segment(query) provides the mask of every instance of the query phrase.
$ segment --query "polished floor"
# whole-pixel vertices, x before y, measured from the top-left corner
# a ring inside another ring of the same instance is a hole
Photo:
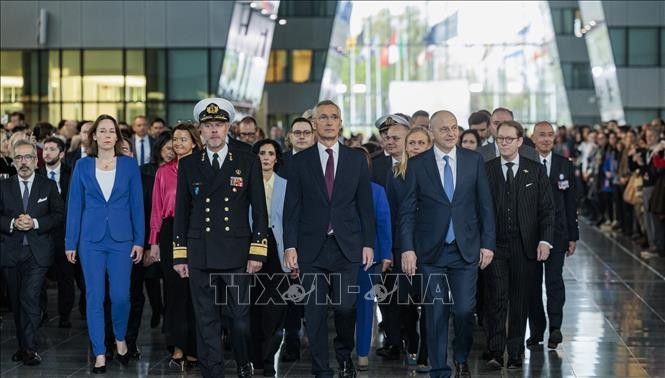
[[[476,332],[470,365],[473,376],[573,377],[665,377],[665,259],[657,258],[644,262],[639,257],[639,251],[633,248],[628,240],[610,238],[593,228],[583,225],[577,253],[566,261],[564,274],[567,290],[563,330],[564,341],[556,351],[542,350],[526,351],[524,370],[495,372],[486,369],[480,357],[484,341],[480,331]],[[23,376],[68,377],[89,375],[90,366],[86,361],[88,342],[84,321],[73,315],[74,328],[66,330],[57,328],[58,318],[53,318],[41,331],[41,344],[42,366],[30,367],[11,362],[11,356],[17,347],[11,314],[4,313],[0,331],[0,373],[2,377]],[[139,339],[143,357],[124,369],[116,362],[110,362],[107,376],[200,376],[197,370],[181,374],[168,368],[168,355],[163,346],[163,339],[159,331],[144,327]],[[424,376],[410,370],[401,362],[384,362],[375,356],[370,356],[370,370],[358,376],[386,377]],[[305,348],[302,360],[294,363],[279,363],[277,376],[300,377],[309,376],[310,362]],[[228,376],[235,376],[235,369],[230,361],[227,371]],[[149,323],[150,310],[147,304],[143,324]],[[52,289],[49,304],[54,307],[56,293]]]

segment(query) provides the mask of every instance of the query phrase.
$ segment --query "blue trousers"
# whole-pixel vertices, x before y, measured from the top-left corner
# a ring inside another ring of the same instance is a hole
[[[434,264],[422,264],[420,268],[427,285],[425,312],[427,335],[427,345],[431,367],[430,377],[447,378],[451,376],[452,370],[447,362],[448,346],[448,333],[449,315],[453,314],[455,336],[453,342],[454,361],[461,363],[465,363],[469,354],[472,342],[473,320],[473,313],[475,306],[476,283],[478,270],[476,263],[469,263],[464,260],[456,246],[444,246],[439,259]]]
[[[356,303],[356,341],[357,355],[361,357],[369,356],[368,355],[371,344],[373,319],[374,296],[366,296],[373,285],[370,275],[377,272],[377,265],[371,267],[368,271],[364,271],[364,266],[360,266],[356,283],[359,287],[359,291]]]
[[[111,314],[115,339],[124,342],[127,329],[130,307],[130,290],[132,261],[130,256],[132,245],[132,241],[122,242],[117,242],[107,233],[101,241],[96,243],[81,241],[79,254],[86,286],[86,306],[88,331],[95,356],[104,355],[106,351],[105,342],[105,317],[104,312],[105,286],[105,278],[108,273],[109,280],[109,292],[111,303]]]

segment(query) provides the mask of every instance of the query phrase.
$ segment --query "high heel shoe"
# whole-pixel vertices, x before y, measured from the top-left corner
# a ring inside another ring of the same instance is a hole
[[[93,366],[92,371],[93,374],[102,374],[106,373],[106,365],[104,365],[97,367],[98,366]]]
[[[185,359],[181,357],[182,358],[174,358],[172,357],[169,362],[168,365],[170,368],[177,369],[184,373],[185,370]]]
[[[127,367],[129,363],[130,359],[130,354],[128,350],[124,355],[117,353],[117,360],[125,367]]]

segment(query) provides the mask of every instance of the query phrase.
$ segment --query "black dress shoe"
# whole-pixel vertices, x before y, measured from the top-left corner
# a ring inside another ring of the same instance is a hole
[[[385,346],[376,350],[376,354],[388,360],[399,360],[401,351],[399,347],[397,346],[391,345],[389,346]]]
[[[343,362],[339,369],[338,373],[338,377],[341,378],[355,378],[356,376],[356,371],[352,361],[350,359],[345,362]]]
[[[281,357],[280,357],[282,362],[292,362],[296,361],[300,359],[300,353],[299,346],[297,349],[293,348],[287,348],[281,353]]]
[[[486,363],[486,366],[490,368],[495,370],[499,370],[503,368],[503,360],[499,358],[493,357]]]
[[[117,360],[125,367],[127,367],[129,363],[130,359],[130,354],[129,350],[124,354],[117,354]]]
[[[61,316],[60,318],[58,327],[61,328],[65,329],[72,328],[72,324],[69,318]]]
[[[11,360],[14,362],[18,362],[23,361],[24,352],[20,350],[17,350],[12,356]]]
[[[30,351],[26,351],[23,356],[23,361],[24,365],[31,366],[36,366],[40,364],[41,362],[41,358],[36,352]]]
[[[529,347],[533,347],[538,345],[543,342],[543,340],[542,336],[538,338],[533,336],[526,340],[526,346]]]
[[[562,342],[562,335],[560,330],[558,329],[554,329],[550,330],[550,336],[548,342],[548,348],[551,349],[556,349],[558,345]]]
[[[237,370],[238,376],[240,378],[248,378],[252,377],[253,373],[253,369],[251,364],[250,363],[246,363],[238,366]]]
[[[46,326],[46,325],[49,321],[49,317],[47,312],[45,310],[42,314],[41,320],[39,326],[40,327]]]
[[[263,370],[263,376],[266,377],[275,377],[276,373],[276,370],[275,370],[273,365],[265,365],[264,369]]]
[[[131,359],[140,359],[141,357],[141,353],[139,349],[134,345],[132,345],[128,344],[128,353]]]
[[[161,314],[157,312],[154,312],[151,317],[150,327],[153,328],[153,329],[158,327],[161,321]]]
[[[508,360],[507,369],[510,370],[518,370],[522,368],[522,365],[523,363],[521,359],[510,359]]]
[[[94,366],[93,365],[92,372],[94,374],[105,374],[106,372],[106,365],[103,365],[98,367]]]
[[[184,358],[174,358],[172,357],[169,362],[168,365],[170,368],[178,370],[182,372],[186,371],[185,370],[186,363]]]
[[[462,363],[454,362],[454,363],[456,370],[455,377],[458,378],[470,378],[471,376],[468,364],[466,363]]]

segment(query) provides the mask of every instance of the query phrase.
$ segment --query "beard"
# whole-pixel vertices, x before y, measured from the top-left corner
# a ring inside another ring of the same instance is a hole
[[[48,165],[52,166],[57,164],[60,162],[60,158],[61,157],[57,156],[56,157],[52,159],[48,159],[44,158],[44,162]]]

